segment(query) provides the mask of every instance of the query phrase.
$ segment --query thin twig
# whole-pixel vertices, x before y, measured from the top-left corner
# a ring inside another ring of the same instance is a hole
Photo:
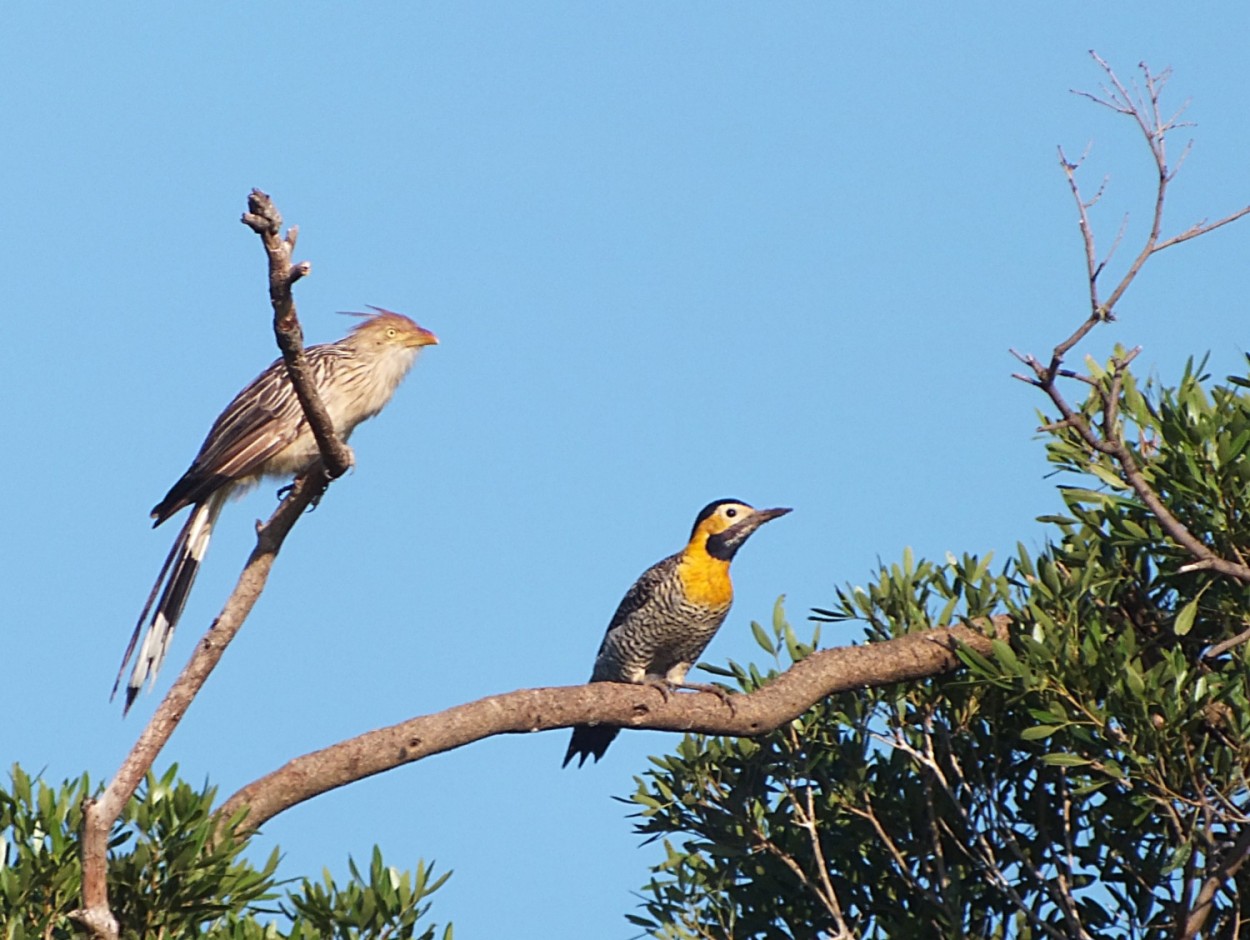
[[[849,938],[853,936],[845,921],[840,904],[828,873],[828,865],[820,842],[817,814],[815,810],[812,787],[808,785],[804,787],[805,805],[795,804],[795,812],[801,827],[807,831],[814,858],[814,864],[820,883],[820,893],[825,900],[827,908],[832,912],[838,932],[837,936]]]
[[[814,812],[808,815],[791,787],[787,783],[783,788],[795,815],[799,828],[807,830],[813,845],[822,884],[816,884],[793,855],[784,850],[764,834],[757,823],[752,826],[756,845],[774,856],[792,873],[799,882],[817,901],[834,922],[837,932],[828,940],[853,940],[854,935],[850,932],[843,917],[840,905],[827,876],[823,854],[820,850]],[[808,802],[811,807],[811,790],[807,787]]]
[[[1217,658],[1232,649],[1249,641],[1250,641],[1250,628],[1233,637],[1215,645],[1210,648],[1203,654],[1203,658],[1208,660]]]
[[[1250,583],[1250,567],[1220,557],[1193,534],[1170,511],[1147,481],[1130,448],[1121,438],[1105,439],[1095,433],[1087,421],[1070,406],[1053,383],[1041,386],[1058,409],[1067,425],[1078,433],[1082,439],[1092,450],[1111,456],[1120,467],[1120,476],[1132,489],[1148,510],[1155,516],[1165,533],[1188,552],[1212,570],[1245,583]]]
[[[877,740],[906,754],[932,779],[945,794],[952,812],[957,816],[965,831],[959,835],[947,829],[952,842],[962,850],[974,864],[974,868],[998,890],[1002,892],[1029,921],[1035,930],[1056,940],[1064,940],[1069,936],[1045,921],[1027,904],[1015,885],[1005,874],[994,849],[961,801],[957,792],[966,783],[958,764],[952,764],[952,772],[957,778],[957,784],[953,784],[937,757],[933,744],[933,731],[931,725],[926,722],[923,751],[919,750],[896,731],[892,739],[876,735]],[[971,845],[964,844],[969,837],[972,841]]]

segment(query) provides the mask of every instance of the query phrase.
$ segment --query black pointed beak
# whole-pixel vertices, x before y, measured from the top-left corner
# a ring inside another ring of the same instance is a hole
[[[774,508],[754,511],[748,516],[722,532],[709,537],[707,543],[707,551],[715,557],[727,560],[732,559],[737,551],[758,528],[767,522],[791,512],[791,508]]]
[[[743,520],[737,525],[741,525],[751,522],[755,519],[755,528],[771,520],[785,515],[792,512],[792,508],[771,508],[773,509],[756,510],[752,516],[745,520]]]

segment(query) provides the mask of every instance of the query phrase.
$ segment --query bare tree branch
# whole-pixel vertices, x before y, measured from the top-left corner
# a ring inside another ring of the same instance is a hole
[[[336,479],[353,466],[351,449],[339,439],[312,380],[303,348],[303,336],[290,287],[312,269],[308,261],[292,266],[291,259],[298,235],[298,226],[291,226],[284,238],[280,235],[282,217],[268,195],[254,188],[248,198],[248,211],[241,220],[260,236],[269,259],[269,291],[274,313],[274,332],[292,383],[318,445],[329,479]]]
[[[94,940],[118,940],[118,925],[109,907],[107,891],[107,850],[112,827],[253,607],[266,584],[273,561],[296,520],[324,493],[331,479],[351,467],[351,452],[335,437],[334,430],[308,374],[302,343],[302,334],[290,287],[312,269],[306,262],[292,267],[290,260],[298,232],[293,227],[284,239],[279,236],[281,217],[268,196],[254,189],[248,199],[249,211],[242,220],[260,235],[269,259],[270,296],[274,312],[274,330],[289,373],[321,451],[322,460],[312,469],[298,478],[266,524],[257,528],[257,543],[222,610],[197,645],[181,675],[175,681],[103,793],[84,802],[82,843],[83,907],[71,914]],[[337,473],[328,474],[325,466],[335,466]]]
[[[1133,119],[1145,138],[1156,167],[1156,187],[1150,233],[1127,271],[1105,301],[1100,300],[1099,280],[1114,249],[1102,263],[1098,262],[1094,235],[1088,212],[1100,199],[1106,188],[1105,178],[1092,200],[1083,199],[1075,174],[1085,158],[1070,162],[1060,147],[1060,161],[1078,209],[1078,219],[1085,250],[1091,313],[1074,333],[1055,348],[1048,370],[1051,382],[1057,374],[1063,358],[1096,324],[1114,319],[1113,310],[1137,276],[1147,259],[1159,251],[1214,230],[1250,214],[1250,204],[1214,223],[1198,222],[1177,235],[1161,240],[1164,207],[1168,188],[1190,148],[1188,144],[1174,167],[1169,168],[1167,160],[1167,136],[1173,130],[1186,125],[1179,120],[1188,103],[1166,118],[1160,107],[1162,92],[1170,76],[1170,69],[1155,76],[1143,62],[1140,66],[1146,91],[1126,88],[1106,61],[1091,50],[1090,54],[1112,83],[1100,96],[1078,90],[1074,93]],[[1117,247],[1124,233],[1122,227],[1114,242]]]
[[[1033,376],[1014,375],[1046,392],[1062,416],[1042,429],[1053,433],[1070,427],[1093,453],[1108,455],[1117,465],[1121,477],[1158,520],[1165,533],[1195,559],[1197,565],[1250,584],[1250,566],[1218,556],[1169,511],[1146,478],[1117,424],[1117,411],[1123,370],[1139,350],[1114,363],[1107,380],[1095,380],[1061,368],[1065,355],[1099,323],[1114,319],[1113,310],[1147,261],[1154,253],[1214,230],[1250,214],[1249,205],[1213,223],[1201,222],[1172,237],[1161,238],[1166,193],[1178,167],[1169,168],[1167,160],[1167,134],[1179,126],[1184,107],[1166,118],[1159,101],[1170,74],[1168,70],[1156,75],[1142,63],[1144,90],[1127,88],[1107,63],[1095,53],[1090,53],[1111,84],[1103,87],[1101,95],[1075,92],[1102,106],[1132,118],[1142,132],[1155,163],[1156,185],[1150,232],[1129,268],[1104,302],[1100,297],[1099,280],[1107,262],[1098,263],[1095,239],[1088,211],[1105,192],[1105,180],[1092,200],[1084,199],[1075,175],[1083,160],[1069,161],[1060,148],[1061,165],[1075,201],[1086,259],[1090,313],[1071,335],[1056,346],[1046,365],[1030,355],[1013,354],[1033,371]],[[1090,385],[1101,399],[1103,416],[1101,436],[1065,399],[1056,384],[1059,378],[1074,378]]]
[[[819,651],[798,662],[769,685],[750,694],[730,696],[731,708],[711,694],[672,694],[666,699],[653,688],[614,683],[521,690],[489,697],[370,732],[295,759],[234,793],[216,812],[223,821],[248,808],[244,829],[255,829],[278,814],[317,795],[379,773],[498,734],[538,732],[594,722],[636,728],[744,736],[764,734],[801,715],[816,702],[833,693],[925,678],[961,668],[955,649],[962,643],[986,657],[993,655],[989,637],[976,629],[962,625],[911,634],[885,642]],[[1002,615],[993,619],[992,630],[1004,636],[1010,619]]]
[[[1217,658],[1232,649],[1250,640],[1250,628],[1233,637],[1211,647],[1203,655],[1204,660],[1212,660]],[[1186,566],[1187,568],[1196,567],[1196,566]]]

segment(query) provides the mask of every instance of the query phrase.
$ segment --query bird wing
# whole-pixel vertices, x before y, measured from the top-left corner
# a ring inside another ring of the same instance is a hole
[[[305,424],[301,406],[291,384],[283,360],[277,360],[233,399],[215,421],[191,466],[152,512],[158,524],[187,505],[200,502],[223,485],[257,473],[268,460],[288,446],[299,436]],[[315,354],[320,347],[312,347],[308,351],[315,378],[322,370],[316,367],[322,357]]]
[[[637,616],[663,604],[667,593],[664,589],[664,584],[672,579],[680,558],[680,552],[664,559],[647,569],[633,584],[622,599],[606,631],[599,652],[603,653],[614,631],[624,628]]]
[[[192,466],[193,470],[239,478],[256,471],[271,457],[294,440],[302,429],[304,422],[302,408],[291,384],[283,361],[277,360],[231,402],[214,423]]]

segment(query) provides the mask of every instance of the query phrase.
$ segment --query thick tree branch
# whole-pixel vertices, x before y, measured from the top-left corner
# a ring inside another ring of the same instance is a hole
[[[325,468],[332,463],[341,475],[351,464],[351,452],[339,442],[308,375],[300,330],[290,286],[311,270],[307,262],[291,267],[290,256],[297,234],[293,228],[284,239],[280,238],[281,217],[267,195],[253,189],[243,221],[260,234],[269,258],[270,295],[275,314],[274,329],[291,377],[322,452],[322,461],[298,478],[267,523],[257,529],[257,542],[224,608],[197,645],[181,675],[175,681],[102,795],[85,801],[82,838],[83,906],[72,915],[94,940],[118,940],[118,925],[107,903],[107,850],[112,827],[250,612],[266,584],[273,561],[295,522],[324,492],[332,477]]]
[[[989,636],[963,625],[911,634],[891,641],[818,651],[793,666],[767,686],[748,695],[731,696],[732,708],[711,694],[673,694],[666,701],[656,689],[613,683],[521,690],[489,697],[370,732],[297,758],[236,792],[216,811],[220,820],[228,819],[243,808],[249,809],[244,828],[253,830],[278,814],[317,795],[379,773],[498,734],[536,732],[599,722],[631,728],[749,736],[768,732],[797,717],[822,698],[835,693],[935,676],[962,666],[954,650],[961,642],[986,657],[993,655]],[[1004,636],[1009,618],[994,617],[993,629]]]

